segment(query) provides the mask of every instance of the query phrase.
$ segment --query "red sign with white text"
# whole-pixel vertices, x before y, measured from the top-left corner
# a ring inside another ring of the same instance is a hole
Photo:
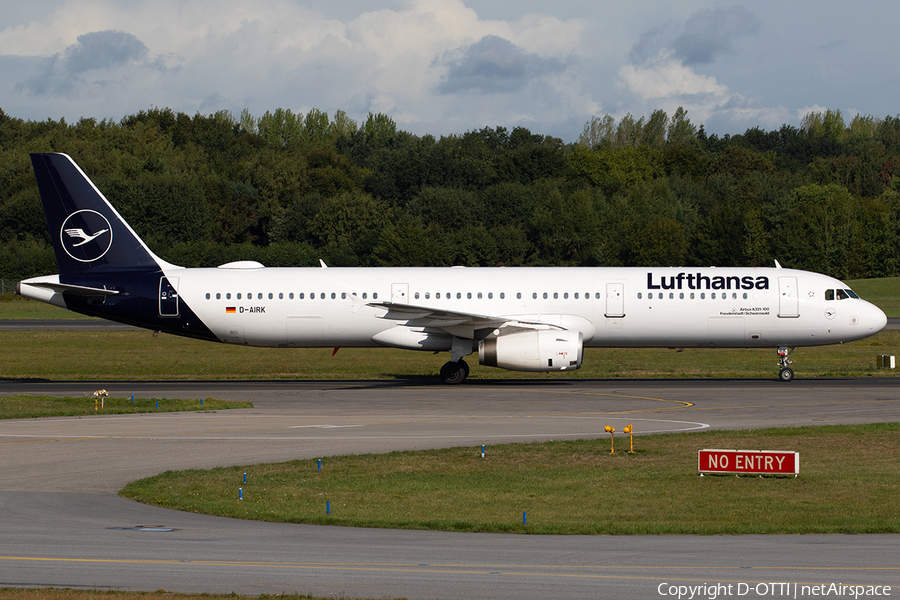
[[[701,473],[753,474],[794,475],[799,474],[799,453],[791,451],[728,450],[720,449],[703,449],[698,451],[698,466]]]

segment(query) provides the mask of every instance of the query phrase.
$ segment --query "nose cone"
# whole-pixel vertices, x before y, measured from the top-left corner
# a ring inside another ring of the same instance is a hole
[[[871,335],[877,334],[885,328],[887,324],[887,317],[885,313],[875,305],[870,304],[867,322],[871,330]]]

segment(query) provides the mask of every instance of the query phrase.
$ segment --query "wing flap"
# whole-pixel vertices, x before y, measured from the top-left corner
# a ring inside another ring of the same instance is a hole
[[[466,339],[486,338],[490,333],[499,328],[513,326],[525,329],[565,329],[557,325],[538,322],[523,322],[514,318],[484,315],[419,306],[386,302],[381,303],[369,303],[368,306],[387,310],[386,314],[380,317],[387,320],[404,321],[403,326],[437,330]]]

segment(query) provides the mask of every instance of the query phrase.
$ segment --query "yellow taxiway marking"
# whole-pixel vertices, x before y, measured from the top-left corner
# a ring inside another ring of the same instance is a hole
[[[0,556],[0,561],[11,562],[38,562],[61,563],[143,565],[168,565],[210,567],[236,567],[309,570],[316,569],[358,571],[408,572],[471,575],[494,575],[602,579],[614,579],[660,581],[660,575],[626,575],[611,573],[592,573],[584,571],[612,571],[616,570],[659,571],[703,570],[719,572],[750,571],[779,571],[784,570],[833,572],[841,566],[816,567],[722,566],[718,567],[678,566],[590,565],[500,565],[385,563],[329,563],[193,560],[125,559],[72,558]],[[853,565],[842,568],[860,572],[879,573],[900,571],[900,567],[861,567]],[[772,580],[749,581],[745,578],[732,580],[716,578],[715,583],[766,583]],[[709,582],[711,578],[667,577],[670,581]],[[808,585],[817,585],[822,582],[790,582]]]

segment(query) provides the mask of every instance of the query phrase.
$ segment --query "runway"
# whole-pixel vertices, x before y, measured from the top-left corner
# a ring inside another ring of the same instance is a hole
[[[322,457],[339,454],[526,441],[600,437],[604,426],[633,423],[638,433],[896,421],[900,420],[900,381],[893,378],[860,379],[739,380],[470,381],[458,388],[420,382],[353,381],[131,382],[0,383],[0,394],[86,395],[101,386],[115,395],[168,398],[202,396],[254,401],[254,409],[197,413],[169,413],[0,421],[0,586],[51,586],[251,594],[293,592],[330,596],[434,598],[646,598],[668,593],[670,586],[715,584],[748,586],[743,597],[777,597],[770,583],[900,585],[900,535],[812,536],[540,536],[401,531],[260,523],[194,515],[141,505],[114,495],[127,481],[166,470]]]

